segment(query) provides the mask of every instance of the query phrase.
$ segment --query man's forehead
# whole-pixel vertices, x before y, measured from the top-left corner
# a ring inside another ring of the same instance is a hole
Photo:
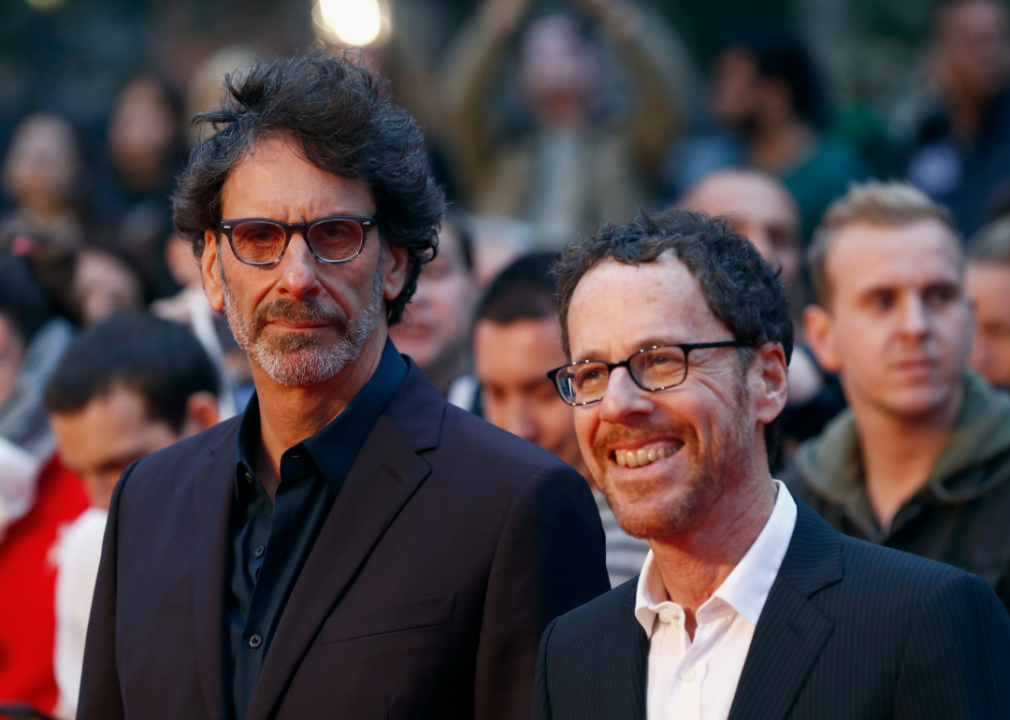
[[[797,223],[798,217],[790,196],[771,179],[749,174],[738,173],[726,174],[700,181],[696,190],[690,194],[685,203],[685,208],[715,215],[730,215],[742,221],[753,221]]]
[[[573,295],[568,317],[570,342],[573,358],[586,352],[603,352],[609,348],[617,354],[636,349],[642,342],[697,342],[711,340],[709,336],[725,330],[712,312],[702,287],[684,263],[668,250],[655,261],[632,265],[609,259],[601,262],[586,274],[578,284]]]
[[[361,207],[373,205],[371,190],[365,183],[331,173],[313,164],[298,147],[293,139],[285,137],[269,137],[258,141],[249,147],[234,165],[222,187],[221,198],[222,206],[242,214],[245,208],[272,216],[297,206],[316,217],[326,214],[354,214],[362,212]]]
[[[917,285],[934,281],[954,281],[960,283],[963,275],[963,259],[958,240],[944,224],[935,219],[926,219],[903,225],[887,225],[858,222],[845,226],[838,231],[829,249],[826,261],[833,285],[837,289],[847,288],[852,289],[883,284],[896,286]]]

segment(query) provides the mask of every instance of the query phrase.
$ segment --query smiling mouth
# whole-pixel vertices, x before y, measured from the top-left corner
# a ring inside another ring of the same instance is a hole
[[[667,445],[638,448],[634,450],[617,449],[613,451],[614,462],[621,467],[638,468],[643,467],[665,458],[670,457],[678,452],[683,446],[682,442],[675,447]]]

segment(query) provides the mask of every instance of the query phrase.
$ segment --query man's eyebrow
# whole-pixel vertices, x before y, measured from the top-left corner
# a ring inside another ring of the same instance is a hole
[[[668,345],[685,344],[690,341],[675,339],[668,336],[663,337],[657,336],[652,336],[644,339],[634,344],[635,351],[655,346]],[[576,359],[574,356],[572,362],[579,362],[587,360],[598,360],[602,361],[603,352],[599,350],[594,349],[581,354]]]

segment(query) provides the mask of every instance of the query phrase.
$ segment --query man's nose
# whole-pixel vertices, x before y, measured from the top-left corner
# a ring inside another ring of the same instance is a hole
[[[295,300],[301,300],[306,297],[314,296],[320,292],[320,286],[317,275],[320,265],[311,252],[305,239],[301,233],[294,233],[280,263],[281,277],[277,287],[282,294],[286,294]]]
[[[653,409],[653,404],[648,391],[643,390],[637,386],[626,368],[620,366],[611,372],[607,388],[603,398],[600,402],[600,420],[615,424],[627,424],[630,419],[637,415],[650,414]]]
[[[900,323],[900,329],[905,335],[915,338],[921,338],[929,333],[930,327],[929,309],[924,301],[918,294],[910,293],[902,308]]]

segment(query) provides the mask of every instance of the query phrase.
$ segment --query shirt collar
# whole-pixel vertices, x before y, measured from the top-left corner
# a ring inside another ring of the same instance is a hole
[[[756,625],[786,553],[794,530],[797,514],[796,504],[788,490],[780,481],[774,480],[777,490],[777,497],[771,514],[762,531],[744,556],[709,599],[699,609],[699,622],[704,621],[705,610],[712,610],[713,600],[725,603],[752,625]],[[646,632],[647,637],[651,638],[655,619],[663,603],[675,604],[670,599],[652,551],[650,549],[639,577],[636,597],[635,616]]]
[[[407,364],[397,351],[391,340],[387,338],[379,364],[372,376],[351,402],[336,418],[315,434],[285,452],[283,458],[306,451],[334,494],[338,493],[357,456],[379,418],[406,376]],[[254,392],[244,412],[237,437],[236,456],[236,493],[240,491],[239,481],[247,472],[254,477],[251,460],[255,446],[259,441],[260,421],[257,396]]]

